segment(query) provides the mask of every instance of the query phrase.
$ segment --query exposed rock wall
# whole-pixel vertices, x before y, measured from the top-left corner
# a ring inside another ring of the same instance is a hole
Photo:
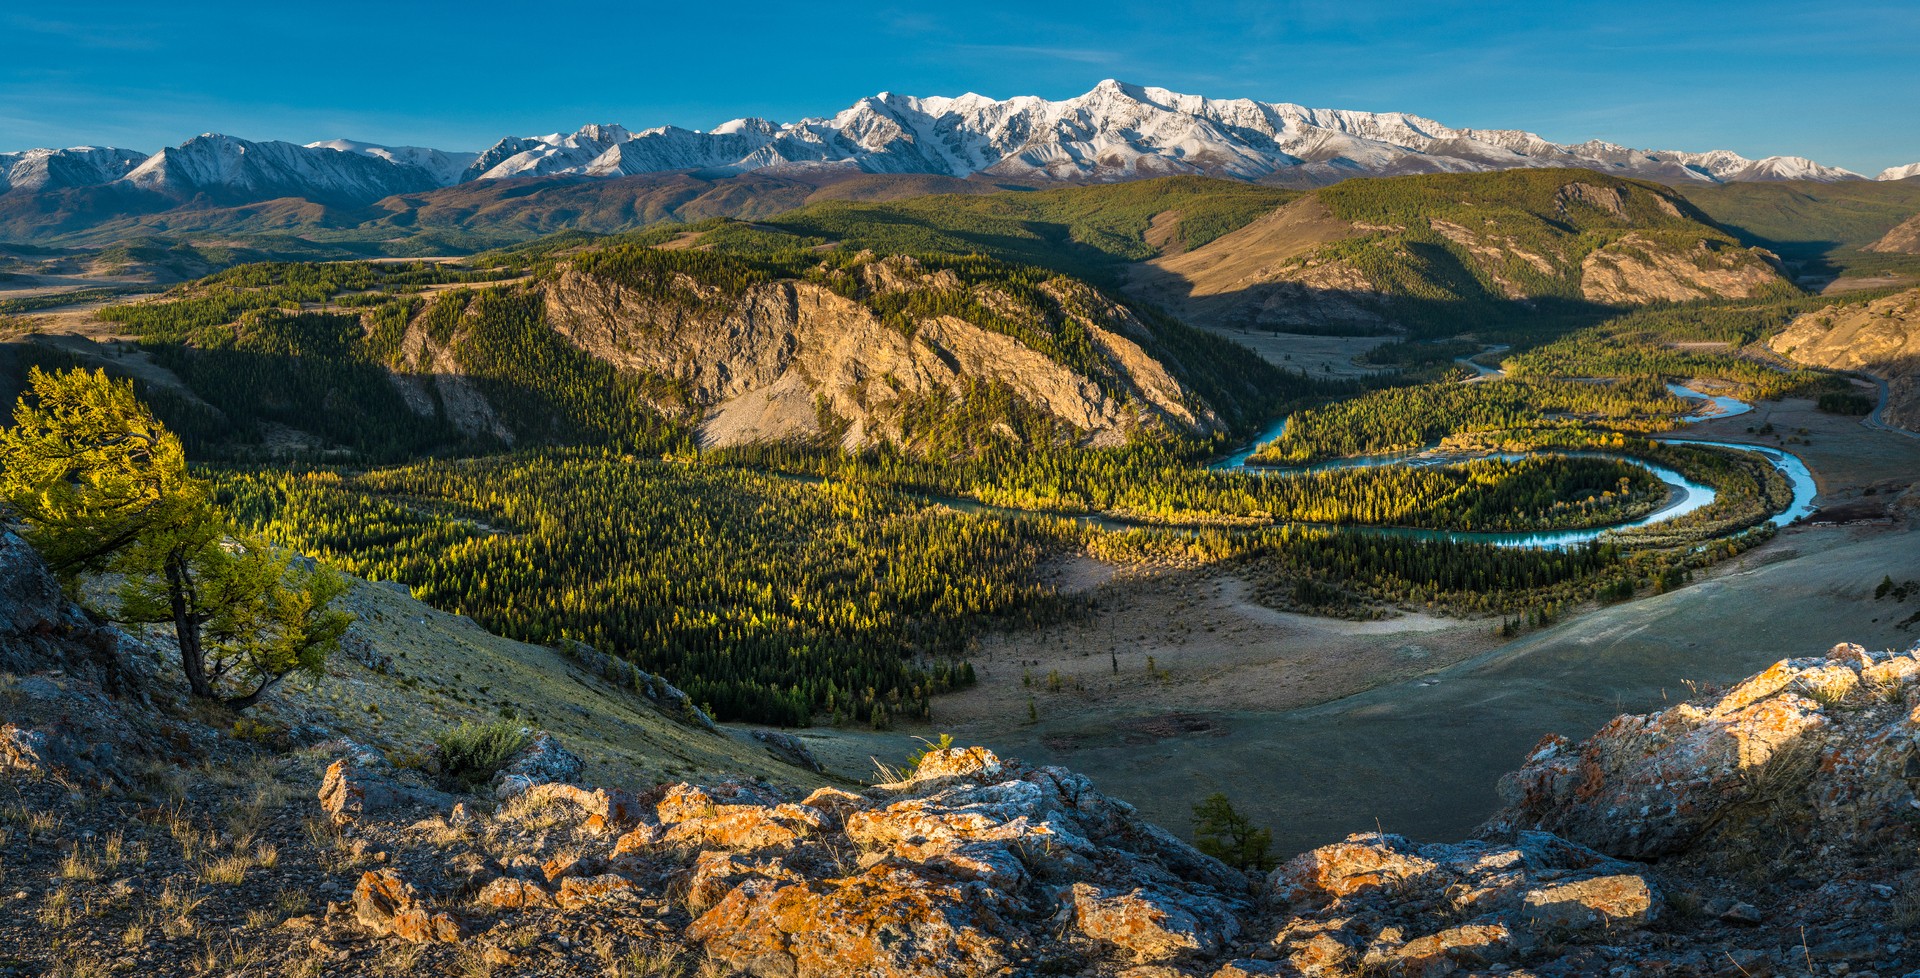
[[[548,319],[573,344],[618,366],[671,379],[681,385],[701,419],[701,441],[712,446],[819,436],[834,419],[848,424],[842,441],[850,447],[903,440],[899,417],[908,400],[939,392],[958,394],[969,382],[1002,384],[1025,402],[1080,430],[1091,444],[1119,444],[1136,428],[1154,425],[1204,433],[1220,426],[1216,416],[1139,344],[1152,334],[1129,313],[1084,287],[1052,286],[1049,293],[1092,337],[1106,361],[1109,384],[1081,374],[1014,338],[949,315],[921,318],[910,332],[890,326],[863,304],[818,284],[798,280],[762,283],[733,298],[688,279],[681,284],[694,302],[657,302],[607,280],[568,268],[545,288]],[[890,258],[863,265],[863,287],[881,292],[908,289],[952,291],[963,287],[950,272],[927,273],[910,259]],[[993,302],[989,287],[977,287],[977,299]]]
[[[1581,262],[1580,288],[1583,296],[1592,301],[1622,305],[1664,301],[1680,302],[1712,298],[1740,299],[1753,297],[1781,287],[1784,280],[1765,254],[1756,250],[1714,245],[1701,239],[1682,251],[1639,234],[1629,234],[1588,254]]]
[[[1882,422],[1920,432],[1920,289],[1913,289],[1867,302],[1835,306],[1803,314],[1767,342],[1771,349],[1799,362],[1842,370],[1861,370],[1881,376],[1889,382],[1887,406],[1881,418]]]

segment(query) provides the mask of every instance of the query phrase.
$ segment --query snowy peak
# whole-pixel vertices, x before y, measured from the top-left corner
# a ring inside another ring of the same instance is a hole
[[[357,141],[343,138],[306,144],[306,149],[323,149],[357,154],[383,160],[396,165],[416,167],[430,174],[437,186],[450,186],[460,181],[461,175],[477,160],[478,154],[469,152],[449,152],[436,149],[410,146],[393,147]]]
[[[1704,153],[1667,152],[1653,155],[1669,157],[1716,182],[1801,180],[1823,182],[1865,179],[1860,175],[1841,168],[1827,166],[1802,157],[1792,156],[1772,156],[1757,160],[1750,160],[1729,151],[1717,150]]]
[[[108,147],[81,146],[62,149],[36,149],[15,153],[0,154],[0,194],[16,191],[31,192],[97,185],[111,182],[124,176],[147,159],[146,154]]]
[[[1526,131],[1455,129],[1435,120],[1407,113],[1323,109],[1246,99],[1220,100],[1106,79],[1085,94],[1056,102],[1029,96],[996,101],[971,92],[957,97],[919,97],[890,92],[870,96],[829,117],[777,124],[758,119],[733,120],[704,133],[670,127],[633,133],[616,126],[589,125],[573,133],[504,139],[469,166],[463,180],[555,175],[614,176],[682,169],[734,172],[765,168],[830,165],[887,173],[928,173],[959,177],[982,173],[996,176],[1082,181],[1186,173],[1316,184],[1357,176],[1433,172],[1467,172],[1520,167],[1588,167],[1620,175],[1679,181],[1862,179],[1856,174],[1796,157],[1771,157],[1756,162],[1727,151],[1696,153],[1637,150],[1597,141],[1563,146]]]
[[[1879,181],[1890,181],[1908,179],[1920,177],[1920,161],[1901,166],[1891,167],[1881,172],[1875,179]]]
[[[395,194],[431,189],[436,185],[427,171],[412,165],[402,166],[370,155],[278,141],[256,142],[209,132],[149,157],[119,181],[133,187],[183,199],[204,195],[212,199],[263,200],[279,197],[301,197],[325,203],[364,204]]]
[[[508,137],[480,155],[465,170],[462,180],[499,179],[568,173],[585,174],[608,149],[633,139],[633,134],[622,126],[589,124],[570,134],[556,133],[539,137]]]

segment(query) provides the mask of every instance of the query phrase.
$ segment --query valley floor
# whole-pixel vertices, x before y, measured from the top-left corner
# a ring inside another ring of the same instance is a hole
[[[1920,579],[1920,530],[1899,526],[1794,528],[1695,585],[1599,610],[1499,645],[1483,620],[1456,623],[1420,616],[1386,622],[1344,623],[1274,612],[1235,600],[1244,583],[1230,577],[1141,587],[1128,622],[1145,622],[1185,601],[1216,629],[1163,626],[1155,664],[1173,673],[1165,683],[1147,680],[1138,632],[1119,638],[1130,649],[1113,677],[1100,622],[1000,641],[976,689],[936,702],[934,720],[924,731],[801,731],[802,740],[830,767],[855,775],[872,768],[869,756],[893,763],[936,730],[1034,763],[1068,765],[1161,824],[1184,830],[1193,803],[1218,790],[1258,824],[1272,827],[1277,851],[1286,855],[1376,826],[1428,841],[1466,835],[1500,805],[1494,786],[1548,732],[1582,738],[1620,713],[1649,711],[1748,675],[1783,657],[1819,653],[1841,639],[1872,648],[1904,649],[1920,641],[1920,626],[1897,624],[1920,606],[1872,597],[1880,579]],[[1044,677],[1054,668],[1071,677],[1064,692],[1047,692]],[[1033,688],[1022,685],[1021,654],[1032,662]],[[1081,639],[1100,643],[1090,656],[1076,650]],[[1030,695],[1039,720],[1027,719]]]
[[[1499,806],[1494,784],[1548,732],[1582,738],[1619,713],[1648,711],[1690,697],[1690,688],[1727,684],[1784,657],[1819,653],[1838,640],[1900,650],[1920,642],[1920,624],[1903,624],[1920,606],[1872,597],[1881,578],[1920,579],[1920,526],[1899,522],[1851,526],[1799,526],[1676,591],[1599,608],[1512,641],[1496,639],[1492,621],[1413,614],[1382,621],[1351,622],[1276,611],[1257,603],[1250,581],[1216,570],[1133,570],[1113,574],[1091,561],[1065,569],[1062,582],[1096,591],[1100,607],[1090,619],[986,638],[974,658],[980,685],[938,700],[929,726],[885,733],[809,730],[801,736],[829,767],[855,776],[944,732],[1033,762],[1071,766],[1164,825],[1184,830],[1194,801],[1221,790],[1258,824],[1272,827],[1278,851],[1290,853],[1377,826],[1421,839],[1453,838],[1469,832]],[[1779,446],[1803,456],[1816,474],[1824,507],[1897,493],[1920,477],[1920,443],[1788,400],[1758,404],[1752,413],[1690,428],[1688,436]],[[1796,444],[1745,430],[1769,424]]]

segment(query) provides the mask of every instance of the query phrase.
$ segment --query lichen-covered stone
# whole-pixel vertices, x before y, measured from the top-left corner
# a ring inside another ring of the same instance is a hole
[[[414,943],[455,942],[465,936],[465,927],[458,918],[444,911],[435,912],[425,904],[414,887],[392,870],[383,869],[363,873],[354,891],[352,903],[355,919],[375,934],[391,936]]]

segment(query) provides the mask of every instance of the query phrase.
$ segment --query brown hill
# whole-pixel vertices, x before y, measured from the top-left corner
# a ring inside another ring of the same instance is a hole
[[[1353,181],[1322,189],[1191,252],[1154,258],[1134,267],[1128,288],[1204,326],[1306,332],[1382,332],[1417,321],[1420,307],[1450,309],[1454,315],[1510,304],[1556,299],[1621,306],[1712,298],[1744,298],[1790,289],[1769,253],[1744,247],[1668,188],[1575,170],[1410,177]]]
[[[1920,432],[1920,288],[1866,302],[1834,306],[1801,315],[1768,341],[1770,348],[1799,362],[1841,370],[1860,370],[1880,376],[1888,383],[1887,401],[1879,421]]]

